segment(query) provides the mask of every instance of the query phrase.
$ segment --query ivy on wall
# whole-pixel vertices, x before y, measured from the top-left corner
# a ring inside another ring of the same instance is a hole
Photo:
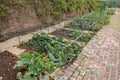
[[[6,1],[2,1],[2,3],[7,4],[9,7],[9,3],[11,5],[13,4],[21,7],[25,7],[25,6],[29,5],[33,6],[36,11],[37,16],[43,19],[43,21],[47,21],[45,20],[48,15],[53,17],[53,19],[60,19],[63,15],[64,14],[69,14],[73,12],[76,12],[81,14],[82,13],[87,9],[90,11],[97,9],[98,4],[98,0],[4,0]],[[0,3],[0,16],[4,16],[4,14],[7,8],[6,6],[2,4],[2,6]],[[43,18],[44,16],[44,20]]]
[[[15,1],[11,0],[4,0],[6,1],[2,1],[2,3],[9,4],[16,4],[21,6],[25,6],[27,4],[33,5],[36,9],[38,13],[39,16],[44,15],[53,14],[56,19],[60,17],[61,15],[61,13],[65,13],[77,11],[79,11],[83,12],[81,11],[87,8],[90,8],[92,10],[97,8],[98,0],[29,0],[31,1],[25,0],[13,0]],[[2,6],[4,6],[3,4]]]
[[[91,11],[97,8],[98,1],[96,0],[46,0],[42,1],[44,0],[38,0],[40,1],[35,1],[31,2],[35,4],[34,5],[37,11],[38,11],[38,15],[40,16],[52,14],[53,15],[55,19],[59,19],[62,15],[62,13],[71,13],[75,11],[79,11],[79,13],[82,13],[82,11],[89,8],[90,12]]]

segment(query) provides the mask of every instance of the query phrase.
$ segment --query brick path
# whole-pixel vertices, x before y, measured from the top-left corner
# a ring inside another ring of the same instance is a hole
[[[56,76],[54,76],[56,80],[120,80],[120,21],[120,12],[115,15],[111,17],[111,21],[109,25],[104,26],[97,34],[97,35],[93,37],[93,38],[83,50],[81,54],[79,55],[77,59],[73,64],[66,68],[62,70],[61,70],[54,75]]]

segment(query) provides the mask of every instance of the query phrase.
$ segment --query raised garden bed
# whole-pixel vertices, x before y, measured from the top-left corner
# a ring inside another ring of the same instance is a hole
[[[11,52],[5,51],[3,52],[1,52],[0,55],[0,80],[17,80],[16,77],[16,75],[19,70],[15,69],[13,69],[13,67],[15,64],[17,60],[17,57],[10,53]]]

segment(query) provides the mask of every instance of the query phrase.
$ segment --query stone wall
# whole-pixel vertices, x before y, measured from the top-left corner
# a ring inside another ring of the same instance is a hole
[[[1,20],[2,24],[0,27],[2,27],[0,30],[1,31],[1,35],[7,36],[8,35],[11,33],[14,33],[24,31],[27,29],[33,28],[38,26],[41,25],[41,24],[38,19],[36,15],[35,11],[31,6],[27,6],[23,8],[24,7],[15,6],[13,7],[9,7],[9,10],[7,12],[7,17],[5,19]]]

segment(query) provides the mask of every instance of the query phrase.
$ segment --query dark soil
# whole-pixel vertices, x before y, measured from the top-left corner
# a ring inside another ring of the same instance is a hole
[[[9,52],[7,51],[3,51],[5,52],[1,52],[0,55],[0,76],[2,79],[3,80],[16,80],[16,75],[18,71],[19,70],[13,69],[14,64],[15,65],[17,59],[18,58]],[[0,80],[1,80],[1,79],[0,78]]]
[[[57,29],[57,30],[49,34],[53,35],[63,37],[67,39],[74,40],[75,40],[75,37],[70,37],[69,34],[69,30],[61,29]]]
[[[22,49],[26,49],[27,54],[28,53],[31,53],[32,51],[36,51],[40,50],[40,46],[39,45],[33,46],[27,43],[23,43],[18,46],[18,47]]]

